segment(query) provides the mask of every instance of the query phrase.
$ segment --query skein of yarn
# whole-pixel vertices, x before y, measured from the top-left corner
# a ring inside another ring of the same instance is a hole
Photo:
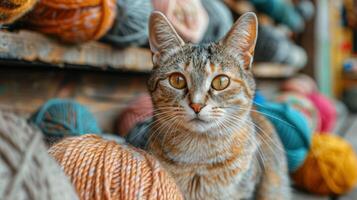
[[[120,115],[118,119],[118,126],[117,124],[119,135],[125,137],[135,125],[146,120],[152,116],[153,114],[153,106],[151,98],[149,94],[146,93],[139,96],[131,102],[130,102],[126,108],[124,108]]]
[[[322,134],[314,134],[313,137],[311,149],[304,163],[292,176],[294,181],[297,186],[305,189],[310,192],[322,195],[339,195],[348,192],[356,186],[357,182],[357,157],[351,145],[346,141],[339,137],[332,134],[320,135]]]
[[[293,172],[300,167],[303,163],[306,157],[308,151],[310,147],[311,139],[311,132],[307,123],[305,119],[302,114],[292,108],[292,107],[285,103],[278,103],[270,102],[266,101],[258,104],[256,104],[257,110],[261,112],[274,126],[284,147],[288,161],[288,167],[290,172]]]
[[[328,132],[332,131],[336,123],[336,120],[337,114],[335,106],[332,101],[331,101],[326,97],[317,91],[311,93],[307,96],[317,109],[319,113],[321,124],[320,129],[317,131],[322,132]]]
[[[153,157],[141,150],[122,144],[117,144],[112,141],[103,140],[99,136],[93,135],[83,135],[85,136],[67,138],[56,144],[50,148],[49,153],[59,162],[67,176],[69,176],[81,200],[87,200],[91,199],[99,200],[103,199],[114,200],[120,199],[125,200],[182,200],[183,198],[175,182]]]
[[[148,20],[151,13],[153,9],[150,0],[134,0],[136,1],[128,0],[116,0],[117,10],[117,14],[114,21],[113,26],[105,36],[104,35],[103,41],[119,47],[138,46],[146,44],[148,40]]]
[[[0,25],[3,24],[9,24],[13,22],[22,16],[30,10],[31,10],[37,1],[38,0],[1,0],[0,3]]]
[[[152,0],[152,4],[155,10],[159,11],[166,15],[166,16],[170,21],[176,30],[183,40],[191,42],[196,43],[200,42],[206,30],[208,23],[208,16],[206,12],[201,3],[201,0]]]
[[[111,27],[115,18],[116,12],[115,0],[42,0],[39,1],[31,12],[27,15],[26,19],[27,27],[37,31],[55,36],[66,42],[73,43],[80,43],[101,38]]]
[[[48,154],[45,146],[42,140],[42,135],[38,129],[27,124],[26,120],[18,117],[10,113],[0,111],[0,172],[1,176],[0,183],[0,198],[6,200],[25,199],[48,200],[74,200],[78,199],[74,190],[71,184],[58,165]]]
[[[201,42],[204,43],[214,42],[217,41],[223,37],[230,29],[233,23],[233,19],[232,15],[230,11],[222,1],[218,0],[202,0],[202,3],[208,14],[209,20],[208,26],[206,31]]]
[[[46,141],[51,144],[56,142],[64,137],[69,136],[76,136],[85,134],[90,133],[101,133],[101,129],[100,129],[96,120],[92,113],[84,106],[74,101],[66,99],[51,99],[44,104],[30,119],[30,121],[37,125],[41,129],[45,136]]]

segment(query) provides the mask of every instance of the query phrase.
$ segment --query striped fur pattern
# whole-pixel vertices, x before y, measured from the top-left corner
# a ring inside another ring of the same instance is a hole
[[[151,16],[149,26],[150,44],[153,55],[154,68],[148,83],[154,106],[154,119],[151,127],[148,148],[160,161],[175,179],[186,199],[204,200],[215,199],[270,199],[274,200],[285,199],[290,199],[290,193],[286,160],[282,145],[272,125],[254,109],[252,103],[255,87],[255,83],[250,69],[257,35],[257,20],[254,13],[248,13],[242,16],[220,42],[203,45],[198,45],[186,43],[179,37],[164,15],[155,11]],[[219,91],[212,88],[212,82],[218,75],[226,75],[230,81],[228,87]],[[174,72],[182,75],[186,83],[185,88],[177,89],[170,84],[170,77]],[[195,112],[193,104],[201,105],[199,112]]]

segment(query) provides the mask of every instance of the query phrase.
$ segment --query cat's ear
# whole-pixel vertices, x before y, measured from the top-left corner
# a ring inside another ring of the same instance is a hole
[[[177,33],[171,24],[165,16],[165,15],[160,12],[156,11],[154,11],[151,15],[149,21],[149,41],[151,50],[153,53],[153,58],[154,66],[160,56],[162,56],[166,53],[175,49],[179,48],[185,44],[184,42]]]
[[[258,21],[256,15],[252,12],[247,12],[240,17],[234,24],[230,30],[226,35],[220,42],[230,53],[234,55],[238,55],[238,54],[243,56],[244,64],[244,69],[250,69],[251,64],[253,59],[254,51],[256,43],[258,32],[257,34],[258,28]]]

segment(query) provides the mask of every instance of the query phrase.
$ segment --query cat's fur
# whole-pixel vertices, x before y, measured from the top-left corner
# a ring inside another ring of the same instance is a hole
[[[150,18],[149,26],[150,44],[153,55],[153,61],[154,67],[148,85],[154,105],[154,119],[148,143],[148,148],[159,160],[175,179],[186,199],[198,199],[202,200],[217,199],[227,200],[232,199],[256,199],[285,200],[290,199],[290,194],[286,159],[282,145],[272,125],[262,116],[254,110],[252,104],[255,88],[255,84],[251,71],[251,66],[257,34],[257,19],[254,13],[246,13],[234,24],[232,28],[220,42],[204,45],[186,44],[177,34],[164,15],[155,11]],[[219,74],[224,74],[230,77],[230,85],[222,91],[216,91],[211,86],[212,79]],[[174,72],[178,72],[184,75],[188,86],[183,89],[176,89],[169,84],[168,76]],[[197,115],[190,106],[194,102],[204,106]]]

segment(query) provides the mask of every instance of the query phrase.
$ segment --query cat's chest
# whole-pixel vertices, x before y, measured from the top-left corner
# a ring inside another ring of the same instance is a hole
[[[215,166],[219,168],[209,168],[212,166],[201,166],[197,167],[190,166],[182,167],[166,165],[165,166],[176,181],[186,199],[190,200],[211,199],[225,199],[229,200],[242,199],[247,199],[251,197],[258,179],[255,171],[254,164],[250,162],[247,162],[238,166],[228,165],[226,167],[220,166]]]

